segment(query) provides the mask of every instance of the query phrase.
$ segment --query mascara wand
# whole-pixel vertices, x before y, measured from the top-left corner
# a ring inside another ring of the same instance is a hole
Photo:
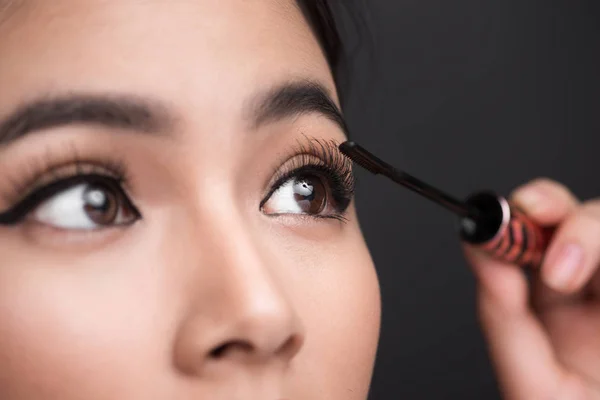
[[[552,231],[541,228],[516,207],[510,204],[505,198],[490,191],[477,192],[468,197],[465,201],[461,201],[430,185],[402,171],[398,170],[366,150],[355,142],[347,141],[338,146],[341,152],[350,159],[370,172],[376,175],[380,174],[445,208],[460,217],[460,235],[464,241],[480,248],[495,258],[506,262],[515,263],[522,266],[530,266],[535,267],[540,265]]]

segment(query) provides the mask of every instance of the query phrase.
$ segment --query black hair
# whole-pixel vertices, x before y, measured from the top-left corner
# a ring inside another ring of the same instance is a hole
[[[339,66],[343,52],[343,46],[338,25],[336,22],[330,1],[326,0],[297,0],[300,6],[319,41],[329,64],[335,76]]]
[[[342,98],[348,89],[347,84],[347,78],[350,74],[350,62],[351,55],[342,37],[341,26],[342,18],[340,5],[332,0],[296,0],[299,6],[319,41],[334,77],[337,89]],[[356,22],[360,19],[358,13],[358,5],[350,0],[343,0],[345,9]],[[334,10],[334,2],[337,7]]]

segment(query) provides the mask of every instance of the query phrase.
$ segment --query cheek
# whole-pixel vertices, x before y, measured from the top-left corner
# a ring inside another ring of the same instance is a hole
[[[291,268],[293,276],[285,278],[291,282],[289,292],[293,295],[294,303],[306,330],[306,342],[296,362],[297,368],[303,371],[297,375],[301,380],[295,382],[299,393],[310,387],[326,387],[327,393],[322,393],[322,398],[364,399],[367,395],[378,343],[381,311],[379,285],[372,259],[357,227],[348,227],[348,231],[343,234],[339,241],[315,242],[303,248],[289,249],[289,254],[293,254],[295,265]],[[356,397],[347,397],[350,392]]]
[[[82,262],[58,263],[14,255],[0,262],[0,395],[2,399],[49,398],[71,399],[140,398],[141,393],[131,393],[131,390],[143,390],[158,375],[150,366],[166,365],[161,358],[161,344],[168,342],[159,336],[164,329],[153,315],[160,314],[156,304],[160,293],[153,277],[147,274],[142,276],[134,268],[127,268],[122,257],[106,257],[101,261],[95,255]],[[147,266],[141,259],[132,263]]]

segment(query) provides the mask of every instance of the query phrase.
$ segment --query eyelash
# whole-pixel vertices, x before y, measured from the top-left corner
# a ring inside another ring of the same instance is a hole
[[[30,212],[49,198],[78,183],[88,183],[93,180],[101,181],[120,189],[125,194],[124,188],[130,186],[125,163],[118,159],[109,159],[93,161],[80,159],[73,148],[72,161],[65,161],[53,166],[50,158],[31,164],[25,178],[20,180],[11,180],[12,192],[3,196],[8,204],[17,204],[9,210],[0,214],[0,224],[13,225],[22,222]],[[309,217],[345,220],[344,214],[354,195],[355,181],[351,162],[339,152],[336,142],[308,138],[304,141],[299,141],[291,153],[295,154],[284,162],[274,171],[271,188],[260,204],[260,209],[281,186],[294,177],[312,175],[325,180],[324,184],[333,199],[335,213],[327,215],[313,215]],[[65,173],[65,168],[71,172]]]
[[[25,173],[27,177],[21,180],[11,179],[12,189],[11,194],[4,194],[4,200],[9,204],[17,204],[9,210],[0,214],[0,225],[15,225],[21,222],[37,207],[45,201],[67,189],[78,184],[100,182],[115,188],[124,194],[129,181],[127,177],[125,164],[119,159],[105,159],[100,161],[82,160],[77,156],[77,152],[73,149],[72,161],[66,161],[53,165],[50,157],[43,161],[30,164],[29,170]],[[125,194],[124,199],[129,199]]]
[[[59,160],[54,159],[52,153],[49,149],[45,158],[33,159],[22,176],[17,179],[9,179],[12,186],[12,191],[8,194],[3,194],[4,201],[9,204],[13,204],[40,189],[44,187],[63,180],[79,176],[82,177],[86,175],[100,175],[114,181],[120,185],[127,187],[130,181],[125,164],[122,159],[110,157],[106,158],[88,159],[81,159],[75,146],[71,145],[71,153],[63,157]],[[76,171],[69,173],[64,173],[65,168]]]
[[[355,189],[355,178],[352,167],[352,162],[339,151],[337,143],[333,140],[322,140],[308,137],[306,141],[299,141],[292,152],[293,156],[286,161],[274,171],[271,188],[260,204],[260,210],[271,197],[281,186],[294,177],[311,175],[323,178],[334,202],[335,213],[330,215],[312,215],[313,218],[319,218],[336,219],[342,221],[346,221],[344,214],[353,198]]]

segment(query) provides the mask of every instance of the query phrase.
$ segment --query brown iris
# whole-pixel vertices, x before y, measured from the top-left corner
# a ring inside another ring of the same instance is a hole
[[[295,180],[293,186],[294,198],[304,213],[314,215],[318,214],[323,211],[326,205],[327,194],[326,189],[322,182],[318,177],[310,176],[300,177]]]
[[[123,206],[118,191],[107,185],[95,184],[88,187],[83,194],[84,208],[89,218],[96,224],[103,226],[114,224],[119,215],[119,209]]]

